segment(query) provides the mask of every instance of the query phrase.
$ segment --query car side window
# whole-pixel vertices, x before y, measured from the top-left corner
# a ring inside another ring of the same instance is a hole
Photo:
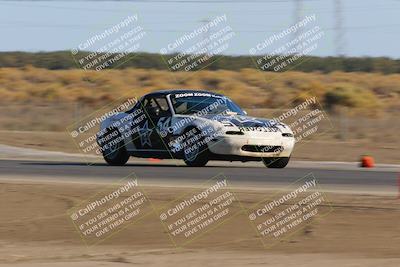
[[[143,106],[147,114],[151,117],[159,117],[168,116],[171,114],[170,111],[167,101],[165,97],[158,97],[154,98],[153,97],[149,98],[146,98],[143,103]]]
[[[170,111],[169,106],[167,101],[165,97],[157,97],[159,98],[155,98],[155,100],[159,106],[161,110],[164,114],[171,114],[169,113]]]

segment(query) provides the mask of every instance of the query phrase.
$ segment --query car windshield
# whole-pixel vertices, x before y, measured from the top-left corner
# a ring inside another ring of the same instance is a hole
[[[176,114],[193,114],[201,112],[203,114],[212,114],[231,113],[235,114],[244,115],[243,110],[236,104],[228,98],[224,96],[216,95],[208,93],[185,93],[181,94],[177,94],[171,95],[171,100]]]

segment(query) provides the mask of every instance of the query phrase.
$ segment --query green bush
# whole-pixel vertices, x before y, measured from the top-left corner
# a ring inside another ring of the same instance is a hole
[[[337,106],[344,106],[352,108],[369,109],[375,109],[379,107],[379,101],[377,97],[373,93],[366,89],[362,89],[353,85],[344,83],[340,84],[334,85],[332,89],[325,93],[324,98],[324,102],[327,109],[332,110]]]

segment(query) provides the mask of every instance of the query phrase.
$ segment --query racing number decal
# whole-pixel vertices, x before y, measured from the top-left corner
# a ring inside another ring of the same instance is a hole
[[[158,121],[156,126],[154,130],[152,121],[156,121],[155,117],[151,122],[150,119],[145,119],[142,123],[138,128],[137,133],[132,137],[135,145],[138,149],[149,149],[162,150],[166,150],[165,146],[163,142],[162,138],[166,137],[168,132],[168,128],[171,122],[171,117],[161,117]]]
[[[169,127],[170,127],[171,121],[171,117],[161,117],[157,123],[157,128],[159,132],[161,137],[163,138],[167,136]]]

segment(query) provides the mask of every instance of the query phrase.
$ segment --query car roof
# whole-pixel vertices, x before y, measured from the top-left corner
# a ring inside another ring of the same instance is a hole
[[[184,89],[169,89],[167,90],[161,90],[152,92],[146,95],[146,96],[155,95],[163,95],[174,94],[191,93],[197,92],[202,93],[208,93],[216,95],[220,95],[223,96],[220,94],[204,90],[200,90]]]

